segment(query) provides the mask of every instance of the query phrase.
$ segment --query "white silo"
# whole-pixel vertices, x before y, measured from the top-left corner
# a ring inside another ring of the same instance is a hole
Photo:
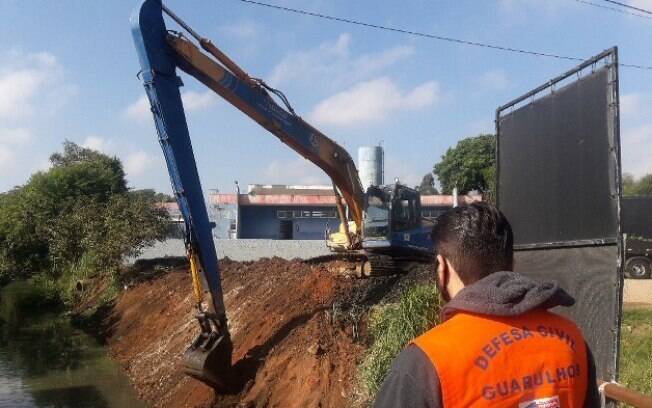
[[[361,146],[358,151],[358,168],[360,180],[365,191],[370,185],[381,186],[384,182],[384,154],[382,146]]]

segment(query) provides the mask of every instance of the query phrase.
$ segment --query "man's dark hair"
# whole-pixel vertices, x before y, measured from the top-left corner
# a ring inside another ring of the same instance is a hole
[[[432,231],[431,237],[434,243],[435,253],[444,256],[452,265],[465,285],[470,284],[492,273],[503,270],[513,270],[513,234],[511,226],[508,220],[496,207],[485,203],[474,203],[468,206],[456,207],[438,216]]]

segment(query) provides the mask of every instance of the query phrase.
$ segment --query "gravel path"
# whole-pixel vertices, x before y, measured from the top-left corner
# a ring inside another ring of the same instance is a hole
[[[215,242],[219,258],[227,257],[236,261],[248,261],[266,258],[278,257],[289,260],[294,258],[305,259],[330,254],[323,240],[275,240],[255,239],[221,240],[216,239]],[[171,256],[178,257],[185,256],[183,240],[179,239],[171,239],[164,242],[158,243],[152,247],[145,249],[139,259],[151,259]]]

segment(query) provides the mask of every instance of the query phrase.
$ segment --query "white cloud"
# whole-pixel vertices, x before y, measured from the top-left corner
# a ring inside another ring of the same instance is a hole
[[[317,184],[321,185],[325,184],[329,184],[329,179],[327,175],[313,163],[303,158],[296,158],[288,160],[275,160],[269,163],[258,179],[260,183],[267,184],[290,184],[313,185]]]
[[[146,96],[142,95],[139,99],[132,103],[125,109],[124,113],[126,117],[133,120],[140,121],[152,120],[149,102]]]
[[[213,105],[216,99],[216,97],[211,90],[208,90],[203,92],[191,91],[186,91],[181,94],[185,112],[190,113],[203,110]],[[152,115],[148,99],[144,94],[135,101],[130,104],[124,111],[124,116],[129,119],[140,122],[152,122]]]
[[[46,52],[26,52],[16,49],[0,52],[0,169],[5,183],[1,188],[7,188],[25,177],[31,171],[35,154],[32,150],[36,128],[43,127],[43,120],[49,126],[49,121],[76,91],[76,87],[67,80],[65,71],[55,56]]]
[[[310,119],[320,124],[342,126],[357,125],[382,121],[395,111],[406,110],[417,110],[435,104],[439,95],[439,84],[434,81],[428,81],[408,91],[403,91],[392,81],[386,77],[376,79],[361,83],[348,90],[336,94],[318,103],[310,115]]]
[[[215,94],[210,90],[203,92],[189,91],[182,93],[182,99],[184,106],[185,112],[193,112],[205,109],[211,106],[215,102],[216,98]]]
[[[38,89],[44,80],[44,76],[39,72],[31,70],[22,70],[18,71],[6,73],[0,77],[0,95],[3,95],[0,99],[0,117],[7,118],[17,118],[27,116],[33,112],[33,108],[31,102]]]
[[[0,119],[15,121],[24,120],[39,112],[50,113],[67,101],[71,94],[75,92],[75,87],[65,82],[64,71],[54,55],[45,52],[29,53],[13,50],[0,55]]]
[[[509,81],[505,72],[500,69],[496,69],[484,73],[478,78],[478,82],[480,86],[488,90],[499,91],[507,89],[509,85]]]
[[[285,83],[309,83],[314,84],[315,80],[332,84],[349,84],[375,74],[413,54],[414,48],[410,46],[398,46],[374,53],[369,53],[358,56],[352,56],[351,47],[351,34],[343,33],[334,41],[324,42],[315,48],[291,53],[285,56],[274,68],[269,76],[269,83],[273,86],[278,86]]]
[[[109,142],[103,138],[99,136],[89,136],[84,139],[81,145],[84,147],[95,150],[105,153],[110,150],[109,146]]]
[[[118,156],[121,159],[125,173],[130,177],[139,176],[156,164],[158,158],[145,151],[130,144],[125,145],[120,143],[115,139],[107,138],[97,135],[90,135],[85,138],[81,144],[84,147],[99,151],[105,154]]]
[[[129,176],[136,176],[140,175],[146,171],[154,162],[154,158],[146,152],[141,150],[128,154],[123,161],[125,173]]]

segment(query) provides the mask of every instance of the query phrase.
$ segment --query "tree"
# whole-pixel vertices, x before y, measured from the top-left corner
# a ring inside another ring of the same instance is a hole
[[[434,187],[435,181],[433,173],[428,173],[423,176],[421,183],[416,189],[423,195],[434,195],[439,194],[438,190]]]
[[[652,195],[652,174],[647,174],[638,180],[637,185],[634,191],[634,195]]]
[[[636,195],[632,192],[635,190],[636,186],[636,181],[633,175],[628,173],[624,173],[622,176],[623,193],[625,196],[634,195]]]
[[[167,213],[155,205],[156,194],[133,194],[129,192],[120,160],[66,141],[63,152],[51,155],[52,168],[47,171],[34,173],[25,185],[0,195],[0,278],[10,276],[27,276],[44,273],[56,279],[79,272],[80,265],[85,269],[84,273],[114,273],[120,265],[123,257],[137,254],[142,247],[164,238],[167,218]]]
[[[176,199],[171,195],[165,193],[157,192],[153,189],[140,189],[138,190],[133,190],[129,193],[136,196],[141,196],[147,200],[151,200],[158,203],[165,203],[176,202]]]
[[[433,173],[438,177],[443,194],[451,194],[456,186],[459,194],[465,194],[476,189],[484,194],[495,190],[495,136],[490,134],[482,134],[478,136],[464,139],[458,142],[456,146],[448,149],[446,153],[442,156],[441,161],[434,166]]]
[[[644,176],[637,180],[634,176],[628,173],[624,173],[622,178],[623,188],[623,193],[625,196],[652,195],[652,174],[648,174]]]

